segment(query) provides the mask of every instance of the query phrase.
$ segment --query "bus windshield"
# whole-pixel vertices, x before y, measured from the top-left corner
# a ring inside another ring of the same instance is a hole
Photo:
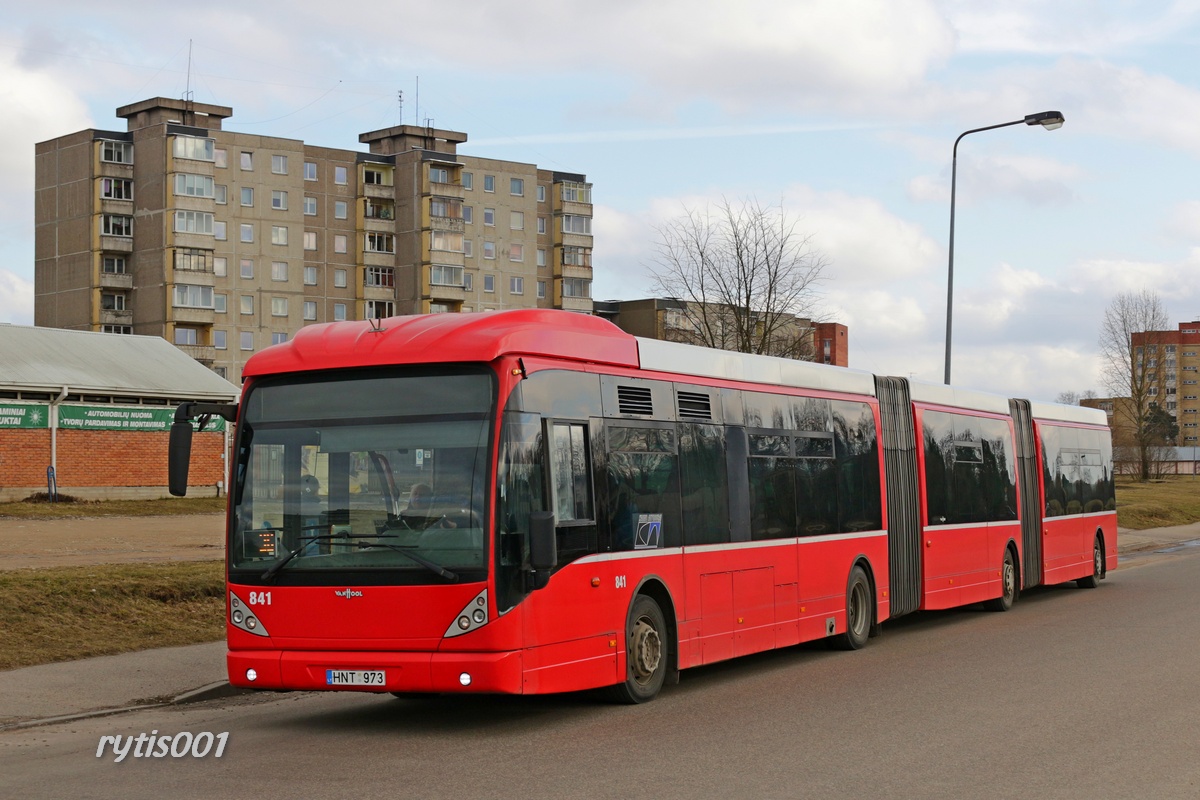
[[[260,379],[247,391],[240,428],[229,547],[231,569],[245,583],[284,581],[312,585],[342,582],[352,577],[362,582],[413,584],[479,580],[486,576],[484,524],[487,480],[486,469],[494,394],[492,373],[483,370],[450,372],[411,370]]]

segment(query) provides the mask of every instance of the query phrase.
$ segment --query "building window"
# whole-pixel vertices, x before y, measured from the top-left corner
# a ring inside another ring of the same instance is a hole
[[[242,258],[240,261],[240,276],[244,279],[252,279],[254,274],[254,263],[252,258]]]
[[[374,232],[367,232],[366,237],[366,251],[376,253],[395,253],[394,235]]]
[[[468,273],[464,272],[463,281],[463,286],[465,290],[469,291],[473,291],[473,273]]]
[[[566,233],[585,234],[590,235],[592,218],[576,215],[562,215],[562,232]]]
[[[303,214],[309,216],[317,216],[317,200],[315,197],[305,196],[303,202]]]
[[[192,233],[212,235],[213,231],[214,216],[212,213],[195,211],[184,211],[176,210],[174,214],[174,231],[178,233]]]
[[[240,224],[240,241],[244,243],[252,243],[254,240],[254,228],[252,224]]]
[[[537,232],[539,235],[543,235],[547,233],[547,221],[546,217],[540,216],[537,219]]]
[[[272,345],[275,345],[285,343],[288,339],[288,334],[283,332],[272,332]]]
[[[512,276],[510,279],[510,294],[519,295],[523,294],[523,277],[517,276]]]
[[[431,249],[458,252],[462,252],[463,248],[464,235],[461,233],[452,233],[447,231],[435,230],[431,232]]]
[[[462,217],[465,224],[473,224],[473,207],[469,206],[464,206],[462,210]]]
[[[303,281],[305,285],[317,285],[318,279],[317,267],[311,266],[307,266],[303,268]]]
[[[217,313],[227,313],[227,295],[223,294],[214,294],[214,311]]]
[[[490,241],[485,240],[483,244],[483,257],[486,259],[495,259],[495,243]]]
[[[347,288],[347,269],[334,269],[333,283],[335,288]]]
[[[563,294],[564,297],[587,298],[591,297],[591,280],[582,278],[564,278],[562,282]]]
[[[244,351],[253,351],[253,333],[250,331],[244,331],[240,333],[240,349]]]
[[[346,304],[342,303],[335,303],[333,307],[333,317],[334,321],[342,321],[346,319]]]
[[[473,257],[473,240],[464,238],[463,247],[463,252],[465,257]]]
[[[536,265],[539,267],[547,267],[547,262],[546,251],[540,247],[536,252]]]
[[[344,201],[335,201],[335,208],[334,217],[337,219],[346,219],[348,214],[348,204]]]
[[[133,220],[133,216],[106,214],[102,216],[102,232],[104,235],[125,237],[132,237]]]
[[[213,256],[212,251],[190,248],[178,248],[174,251],[173,266],[177,270],[200,272],[212,272],[211,261]]]
[[[287,210],[288,206],[287,197],[287,191],[273,190],[272,193],[272,208],[278,210]]]
[[[519,243],[512,243],[509,249],[510,261],[515,262],[523,262],[523,244]]]
[[[313,321],[317,319],[317,303],[314,301],[304,301],[303,306],[303,319],[307,321]]]
[[[546,282],[541,280],[537,281],[537,299],[546,299]]]
[[[215,349],[223,350],[227,349],[227,332],[223,330],[213,330],[213,344]]]
[[[214,221],[213,234],[215,239],[221,241],[227,241],[227,223],[223,221]]]
[[[524,183],[523,179],[517,178],[510,178],[510,194],[514,196],[523,196],[524,192]]]
[[[284,246],[288,244],[288,228],[285,226],[272,226],[272,244]]]
[[[365,217],[373,219],[393,220],[395,218],[394,205],[394,201],[383,201],[367,198],[364,205],[364,211]]]
[[[252,207],[254,203],[254,189],[251,187],[242,187],[240,191],[240,202],[243,207]]]
[[[523,212],[517,211],[512,211],[510,214],[510,230],[524,230],[524,225],[523,221],[524,217]]]
[[[215,141],[209,138],[175,135],[173,146],[173,154],[176,158],[207,161],[212,162],[215,158]]]
[[[195,328],[185,327],[177,327],[174,332],[174,345],[190,345],[194,346],[199,344],[199,330]]]
[[[272,281],[284,282],[288,280],[288,266],[287,262],[277,261],[272,261]]]
[[[546,202],[546,187],[543,185],[538,185],[536,194],[537,196],[537,202],[542,203]]]
[[[484,208],[483,215],[483,224],[486,226],[495,226],[495,210],[492,208]]]
[[[309,181],[317,181],[317,164],[314,162],[304,162],[304,173],[303,171],[304,180]]]
[[[463,268],[459,266],[439,265],[433,265],[431,268],[431,284],[435,285],[454,286],[463,286]]]
[[[591,248],[587,248],[575,246],[564,246],[562,252],[562,263],[566,266],[576,266],[591,267]]]
[[[440,197],[431,197],[431,216],[437,218],[460,219],[463,217],[463,209],[461,201],[456,199]]]
[[[132,200],[133,188],[133,183],[130,179],[107,178],[101,178],[100,182],[101,190],[101,197],[105,199],[124,200]],[[208,178],[210,190],[211,191],[212,179]]]
[[[220,168],[227,168],[227,151],[224,149],[218,148],[214,150],[214,166]]]
[[[272,312],[271,310],[272,316],[281,317],[286,317],[288,313],[288,299],[285,297],[272,297],[271,306]]]
[[[125,256],[105,256],[102,260],[102,272],[110,274],[126,274],[127,270],[127,262]]]
[[[253,153],[244,151],[240,153],[240,168],[244,171],[253,171]]]
[[[240,298],[240,314],[245,315],[254,315],[254,297],[249,295],[242,295]]]
[[[227,186],[223,185],[214,185],[214,199],[216,203],[224,205],[227,204]]]
[[[214,294],[213,287],[181,284],[175,284],[173,298],[173,305],[177,307],[212,309],[214,303],[213,298]]]
[[[429,308],[429,313],[433,314],[450,313],[452,309],[448,303],[439,303],[431,302]]]
[[[347,235],[338,234],[334,236],[334,252],[340,254],[345,254],[347,251]]]
[[[565,182],[561,184],[561,196],[563,201],[590,204],[591,202],[591,185],[587,184]]]
[[[386,267],[367,267],[364,271],[365,286],[373,288],[390,288],[394,287],[394,268]]]
[[[103,140],[101,144],[101,161],[109,163],[129,164],[133,164],[133,144],[130,142]]]
[[[335,184],[342,185],[346,185],[348,181],[348,171],[346,166],[335,166],[334,171],[334,178]]]
[[[483,291],[486,292],[491,293],[495,291],[495,276],[492,274],[484,274]]]
[[[124,294],[101,294],[101,307],[104,310],[117,311],[122,311],[126,310],[126,298]]]
[[[272,165],[271,170],[273,174],[287,175],[287,166],[288,160],[286,155],[272,155]]]
[[[385,185],[386,174],[383,170],[370,168],[364,168],[364,183],[372,185]]]
[[[214,257],[213,262],[213,269],[214,275],[223,277],[227,275],[227,257]]]
[[[377,319],[394,316],[394,304],[390,301],[366,301],[365,305],[366,315],[366,319]]]
[[[303,234],[303,249],[307,251],[313,251],[317,250],[317,235],[315,231],[305,231]]]
[[[131,335],[133,333],[132,326],[126,325],[103,325],[101,329],[102,333],[107,333]]]
[[[473,190],[473,173],[467,172],[463,172],[461,176],[462,186],[467,190]]]
[[[429,179],[431,183],[449,183],[449,172],[447,168],[441,167],[430,166],[429,171]]]
[[[484,175],[484,192],[495,192],[495,176],[491,175]]]

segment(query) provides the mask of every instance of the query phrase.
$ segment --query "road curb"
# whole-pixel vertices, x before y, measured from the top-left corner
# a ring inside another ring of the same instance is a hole
[[[251,690],[233,686],[227,681],[219,681],[193,689],[175,696],[169,703],[175,705],[193,703],[236,696],[250,692]]]

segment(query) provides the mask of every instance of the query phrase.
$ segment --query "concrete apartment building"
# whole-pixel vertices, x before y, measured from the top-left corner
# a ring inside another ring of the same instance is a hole
[[[153,98],[116,109],[126,131],[83,130],[36,145],[35,326],[161,336],[235,384],[240,381],[242,365],[253,352],[287,339],[304,324],[407,314],[538,307],[591,312],[591,186],[584,175],[539,169],[536,165],[459,155],[466,133],[405,124],[359,135],[368,152],[318,147],[298,140],[223,130],[232,108],[175,99]]]
[[[594,313],[609,320],[627,332],[637,336],[662,340],[699,344],[698,329],[685,311],[687,301],[665,298],[650,298],[625,301],[598,301],[594,303]],[[786,334],[800,343],[800,351],[813,362],[848,367],[848,328],[840,323],[817,322],[801,317],[797,317],[786,326]]]
[[[1138,363],[1145,359],[1147,374],[1153,376],[1149,390],[1152,400],[1174,417],[1179,427],[1179,445],[1191,448],[1200,444],[1200,320],[1178,323],[1177,330],[1140,332],[1133,334],[1131,343],[1134,349],[1134,358]]]

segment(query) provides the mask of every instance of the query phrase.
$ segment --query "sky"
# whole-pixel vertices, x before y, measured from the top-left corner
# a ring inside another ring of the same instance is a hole
[[[357,135],[404,122],[467,132],[461,153],[586,174],[594,189],[594,300],[652,297],[658,228],[688,211],[747,199],[780,208],[828,262],[818,296],[819,318],[848,325],[850,367],[941,383],[944,369],[952,150],[958,134],[1048,110],[1061,111],[1067,122],[1055,132],[1023,124],[970,134],[957,146],[952,367],[954,384],[1040,400],[1090,390],[1104,396],[1098,342],[1103,312],[1118,291],[1158,292],[1174,324],[1200,317],[1200,0],[601,0],[475,0],[454,6],[359,0],[348,14],[323,2],[254,3],[207,0],[201,13],[189,4],[60,0],[48,7],[3,0],[6,24],[0,34],[0,177],[9,189],[0,195],[0,323],[33,324],[34,144],[84,129],[125,130],[115,108],[159,95],[233,107],[225,128],[343,149],[363,149]]]

